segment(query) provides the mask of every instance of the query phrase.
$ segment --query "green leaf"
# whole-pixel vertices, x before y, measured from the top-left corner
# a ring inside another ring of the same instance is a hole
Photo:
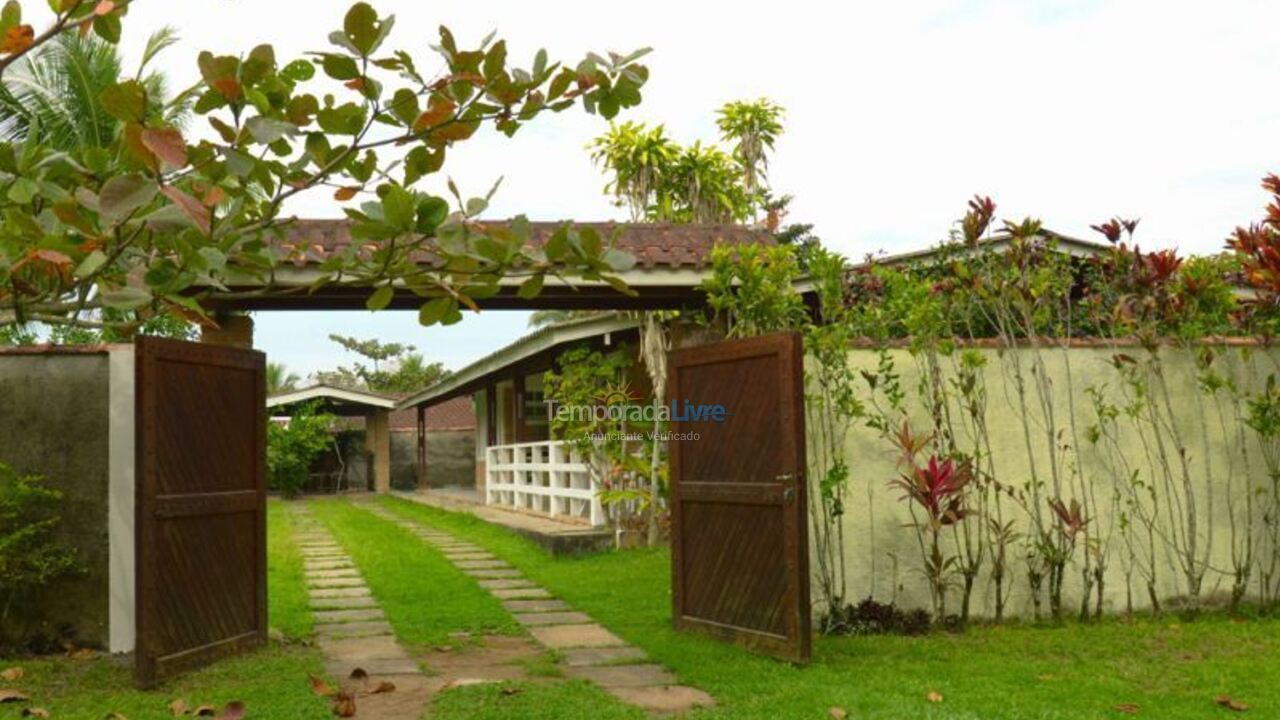
[[[366,302],[366,306],[369,310],[374,311],[382,310],[388,307],[394,296],[394,288],[390,285],[384,285],[377,288],[369,297]]]
[[[335,108],[323,108],[317,115],[317,120],[322,130],[327,133],[343,135],[358,135],[364,128],[366,121],[365,109],[361,106],[353,103],[348,103]]]
[[[322,65],[326,75],[333,79],[343,81],[355,79],[360,76],[359,68],[354,58],[333,54],[325,54],[322,60]]]
[[[636,258],[630,253],[614,248],[610,248],[604,253],[602,259],[612,269],[616,272],[625,272],[635,267],[636,263]]]
[[[107,261],[107,256],[100,250],[95,250],[84,258],[74,271],[75,276],[82,279],[88,277],[98,270]]]
[[[8,199],[17,204],[22,205],[29,204],[38,194],[40,189],[39,184],[35,181],[25,177],[18,177],[10,186],[7,193]]]
[[[411,192],[400,187],[392,186],[387,191],[381,202],[386,223],[399,231],[408,231],[413,229],[415,225],[418,204],[417,197]]]
[[[145,118],[147,102],[146,92],[143,86],[137,81],[130,80],[125,82],[112,85],[102,92],[99,99],[104,110],[113,117],[123,122],[142,122]]]
[[[420,307],[419,314],[419,323],[424,326],[430,326],[441,322],[452,312],[457,312],[455,300],[451,297],[441,297],[429,301]]]
[[[538,296],[542,292],[545,276],[540,274],[529,277],[520,286],[517,293],[520,298],[528,300]]]
[[[442,198],[431,196],[420,202],[417,209],[417,218],[415,230],[422,235],[430,236],[434,235],[437,229],[447,218],[449,211],[449,204]]]
[[[314,64],[308,61],[299,59],[290,63],[283,68],[280,75],[285,78],[297,82],[303,82],[311,80],[315,74],[315,68]]]
[[[22,11],[21,4],[16,0],[9,0],[4,4],[2,12],[0,10],[0,33],[6,32],[20,24],[22,17]],[[55,8],[53,12],[57,13],[61,11]],[[51,2],[57,2],[60,0],[51,0]]]
[[[105,220],[112,223],[127,216],[134,211],[150,202],[158,192],[157,184],[138,174],[116,175],[105,183],[99,195],[99,209]]]
[[[246,121],[246,127],[252,137],[260,144],[271,144],[283,138],[297,135],[298,129],[294,124],[281,120],[260,116],[256,116]]]
[[[375,10],[368,3],[360,2],[351,7],[344,20],[344,30],[346,38],[362,57],[367,57],[377,49],[386,37],[394,23],[394,17],[390,16],[380,21]]]
[[[116,13],[105,14],[94,18],[92,25],[94,32],[106,42],[114,45],[119,43],[121,36],[122,26],[120,15]]]

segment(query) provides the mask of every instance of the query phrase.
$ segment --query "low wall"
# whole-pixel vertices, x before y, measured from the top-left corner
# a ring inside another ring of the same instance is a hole
[[[468,485],[473,481],[475,470],[475,430],[433,431],[427,433],[427,464],[425,481],[420,482],[417,476],[417,431],[393,431],[391,438],[391,480],[393,489],[410,490],[420,487],[434,487]]]
[[[107,353],[86,351],[39,354],[0,354],[0,460],[22,474],[42,475],[47,485],[63,493],[61,520],[56,532],[59,541],[76,549],[82,573],[55,583],[43,591],[38,598],[11,611],[15,627],[30,640],[39,636],[52,641],[68,631],[78,643],[105,648],[109,639],[108,601],[109,593],[108,469],[109,447],[109,363]]]
[[[1146,557],[1141,547],[1131,556],[1125,539],[1140,540],[1115,456],[1090,440],[1089,428],[1098,422],[1087,389],[1094,386],[1115,404],[1123,404],[1122,379],[1112,364],[1114,349],[1078,347],[1071,349],[1020,350],[1002,354],[992,349],[975,349],[987,363],[979,373],[988,393],[985,416],[997,481],[1024,493],[1034,467],[1044,486],[1041,509],[1048,524],[1054,522],[1047,501],[1055,495],[1048,467],[1055,460],[1069,479],[1074,458],[1079,457],[1081,479],[1060,492],[1068,500],[1085,490],[1097,497],[1097,510],[1087,526],[1109,564],[1105,577],[1104,612],[1148,607],[1146,584],[1129,559]],[[1238,524],[1245,492],[1255,492],[1255,503],[1261,504],[1272,486],[1264,473],[1255,439],[1241,428],[1227,403],[1217,404],[1199,391],[1192,353],[1164,350],[1168,392],[1187,451],[1199,514],[1199,547],[1212,547],[1201,596],[1208,603],[1223,602],[1230,592],[1232,503]],[[868,596],[910,607],[931,607],[929,587],[926,581],[913,517],[901,490],[888,485],[899,473],[898,452],[891,440],[860,422],[847,435],[846,450],[851,472],[843,522],[847,599],[853,602]],[[1214,367],[1242,390],[1257,390],[1280,365],[1277,351],[1238,347],[1215,348]],[[1051,456],[1035,390],[1027,388],[1033,437],[1029,449],[1012,370],[1019,363],[1031,384],[1037,352],[1044,362],[1058,438],[1056,459]],[[922,361],[905,350],[891,350],[913,429],[924,435],[932,427],[921,396]],[[1006,584],[1013,587],[1005,612],[1010,615],[1031,615],[1033,603],[1027,580],[1026,545],[1021,538],[1010,545]],[[1163,604],[1175,605],[1187,588],[1176,560],[1158,540],[1155,547],[1156,587]],[[1145,477],[1161,464],[1153,460],[1152,440],[1126,429],[1119,436],[1125,462]],[[989,553],[984,559],[971,601],[974,616],[992,616],[995,597]],[[1082,591],[1081,564],[1085,548],[1079,547],[1065,574],[1063,597],[1068,612],[1078,612]],[[1028,512],[1006,495],[999,509],[1023,539],[1032,527]],[[975,435],[957,401],[948,405],[959,448],[971,449]],[[875,373],[878,356],[874,350],[851,350],[848,363],[857,372]],[[957,356],[941,359],[949,389],[956,378]],[[1160,507],[1161,533],[1172,533],[1167,504]],[[949,529],[944,532],[944,553],[958,554]],[[948,612],[959,611],[960,592],[949,593]],[[975,533],[988,518],[972,517],[966,521]],[[858,377],[859,397],[870,399],[866,383]],[[1247,469],[1240,451],[1242,438],[1252,461]],[[814,457],[814,424],[809,422],[810,456]],[[1261,542],[1263,522],[1256,518],[1255,542]],[[820,613],[818,583],[814,580],[815,610]],[[1141,357],[1141,348],[1125,348],[1122,352]],[[996,515],[994,505],[988,502],[988,517]]]

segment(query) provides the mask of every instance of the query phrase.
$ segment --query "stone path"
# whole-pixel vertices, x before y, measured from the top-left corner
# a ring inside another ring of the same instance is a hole
[[[703,691],[679,684],[678,678],[661,666],[647,661],[643,650],[629,645],[585,614],[577,611],[522,575],[518,570],[476,545],[463,541],[448,533],[420,525],[375,504],[362,504],[368,511],[407,530],[440,550],[449,561],[500,600],[504,606],[538,643],[560,655],[566,676],[594,682],[622,701],[653,712],[682,713],[696,707],[712,707],[715,699]]]
[[[436,686],[432,680],[423,675],[418,664],[395,639],[392,629],[356,567],[328,530],[303,506],[292,508],[295,530],[294,538],[303,557],[306,583],[315,621],[316,642],[325,657],[327,674],[341,682],[344,690],[356,696],[358,716],[403,720],[419,720]],[[366,692],[385,680],[395,685],[394,691],[371,694]]]

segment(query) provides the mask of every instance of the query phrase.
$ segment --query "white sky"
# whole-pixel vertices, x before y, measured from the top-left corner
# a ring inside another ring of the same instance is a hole
[[[1002,217],[1038,216],[1059,232],[1090,238],[1088,226],[1115,214],[1142,218],[1139,239],[1148,247],[1176,246],[1187,252],[1215,252],[1232,227],[1257,217],[1266,199],[1257,182],[1266,171],[1280,171],[1275,140],[1280,121],[1275,27],[1280,27],[1280,6],[1260,0],[1203,2],[950,0],[886,3],[700,1],[627,3],[380,0],[375,7],[399,20],[387,47],[408,49],[427,69],[438,66],[428,48],[440,23],[451,26],[462,44],[473,44],[493,28],[508,41],[512,58],[527,66],[537,48],[546,46],[553,59],[578,60],[585,52],[653,47],[645,101],[624,118],[662,123],[683,142],[715,140],[714,110],[726,100],[767,96],[787,107],[786,131],[770,167],[774,189],[796,195],[791,220],[815,223],[825,243],[855,258],[877,249],[895,252],[925,247],[942,237],[974,192],[992,195]],[[587,220],[623,217],[601,193],[603,180],[582,148],[606,123],[579,111],[545,117],[510,140],[491,133],[454,151],[445,169],[471,194],[482,194],[498,176],[506,177],[490,215]],[[349,3],[337,0],[136,0],[124,27],[131,56],[147,33],[164,23],[177,27],[184,42],[163,56],[165,68],[180,83],[194,80],[197,50],[237,53],[270,41],[282,59],[325,47]],[[331,331],[413,343],[430,358],[455,368],[515,338],[524,328],[525,314],[492,312],[449,329],[422,330],[411,313],[259,314],[258,346],[303,374],[348,360],[326,337]],[[321,192],[289,208],[300,216],[338,216],[335,204]]]

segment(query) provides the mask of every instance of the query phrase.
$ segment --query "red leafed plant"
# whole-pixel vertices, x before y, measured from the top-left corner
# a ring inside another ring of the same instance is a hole
[[[939,620],[946,619],[946,596],[957,561],[957,557],[943,555],[941,537],[944,529],[956,525],[973,513],[965,505],[966,497],[965,490],[973,478],[972,466],[968,460],[957,461],[932,455],[922,464],[915,463],[915,456],[926,442],[912,435],[909,428],[905,424],[897,440],[903,451],[902,463],[907,469],[889,485],[904,492],[901,499],[911,503],[913,517],[917,517],[916,508],[922,510],[926,516],[923,522],[911,523],[919,532],[919,544],[926,578],[929,582],[935,617]]]

